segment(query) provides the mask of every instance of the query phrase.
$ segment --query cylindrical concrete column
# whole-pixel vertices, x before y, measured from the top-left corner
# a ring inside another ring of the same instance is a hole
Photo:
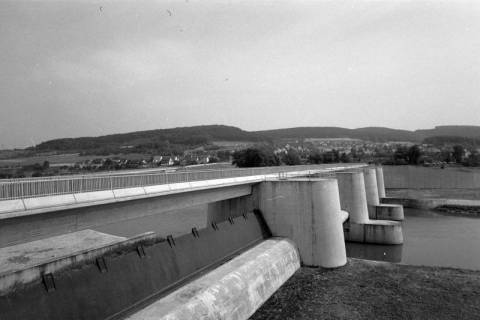
[[[375,166],[376,173],[376,177],[378,190],[378,194],[380,199],[386,197],[385,187],[384,178],[383,169],[381,166],[377,166],[376,168]]]
[[[314,250],[318,256],[319,265],[326,268],[333,268],[345,265],[347,261],[346,258],[346,252],[342,220],[340,213],[341,210],[340,205],[339,192],[337,180],[333,179],[321,179],[312,182],[313,217],[312,222],[312,228],[315,228],[315,233],[312,238],[314,245]]]
[[[256,206],[261,212],[273,236],[287,237],[295,242],[298,247],[303,264],[310,266],[319,266],[327,268],[332,268],[346,265],[346,253],[343,228],[343,220],[345,215],[341,213],[338,184],[336,179],[319,179],[297,178],[299,179],[275,180],[262,182],[254,187],[253,191],[257,202]]]
[[[377,185],[376,170],[375,168],[365,168],[364,171],[364,177],[366,194],[367,202],[368,205],[375,206],[380,204],[379,200],[378,187]]]
[[[366,197],[365,184],[363,172],[339,172],[337,175],[340,197],[341,208],[349,213],[350,221],[353,223],[365,223],[369,221],[367,202]]]

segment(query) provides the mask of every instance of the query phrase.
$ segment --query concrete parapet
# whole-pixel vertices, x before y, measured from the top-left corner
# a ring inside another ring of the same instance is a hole
[[[273,235],[292,239],[298,246],[302,262],[306,265],[332,268],[342,266],[346,263],[346,255],[342,225],[343,216],[341,212],[337,180],[333,179],[291,179],[287,180],[272,180],[264,182],[254,187],[253,194],[256,200],[255,204],[261,211]]]
[[[115,198],[115,196],[112,190],[108,190],[104,191],[88,192],[83,193],[79,193],[74,195],[75,199],[76,199],[77,203],[92,202],[100,201],[111,200]]]
[[[358,223],[349,222],[347,228],[345,231],[345,239],[348,241],[377,244],[386,244],[386,245],[403,244],[403,239],[402,224],[396,221],[378,220],[373,220],[366,223],[356,224]]]
[[[198,279],[197,279],[128,317],[127,320],[152,319],[247,319],[284,283],[300,268],[300,258],[294,243],[286,239],[273,238],[266,240]]]
[[[404,221],[404,213],[403,206],[398,204],[382,204],[384,203],[371,207],[369,211],[369,215],[370,219],[389,220],[400,221]]]
[[[25,205],[26,210],[31,210],[52,207],[56,207],[68,205],[76,204],[75,197],[71,194],[67,194],[65,195],[60,195],[43,197],[31,198],[27,198],[23,200]]]
[[[0,214],[3,213],[22,211],[26,209],[22,199],[17,199],[15,200],[10,200],[0,201]]]
[[[146,186],[144,188],[145,192],[147,195],[161,193],[166,193],[170,191],[170,185],[166,184],[162,185],[160,185]]]
[[[364,177],[362,172],[341,172],[336,174],[338,181],[341,208],[349,213],[350,221],[354,223],[364,223],[368,222],[369,218],[365,187]]]
[[[134,197],[139,196],[147,194],[146,193],[143,187],[136,187],[134,188],[117,189],[113,190],[115,197],[116,198],[123,198]]]
[[[376,168],[375,166],[376,173],[376,177],[378,190],[378,194],[380,199],[386,197],[385,186],[384,180],[383,167],[379,166],[377,166]]]

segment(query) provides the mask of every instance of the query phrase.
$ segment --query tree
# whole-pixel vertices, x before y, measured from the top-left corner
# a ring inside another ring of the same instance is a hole
[[[344,163],[348,163],[351,162],[351,158],[350,155],[349,155],[345,153],[341,153],[340,158],[340,162]]]
[[[240,150],[233,153],[233,159],[232,164],[236,165],[239,167],[254,167],[271,166],[275,166],[279,165],[279,160],[270,148],[247,148],[249,149]]]
[[[282,157],[282,162],[286,165],[299,165],[301,162],[300,158],[297,151],[294,149],[290,149],[286,151],[286,152]]]
[[[407,162],[410,164],[416,165],[419,164],[421,156],[421,152],[419,146],[417,145],[413,145],[408,149],[407,158],[408,156]]]
[[[461,145],[457,145],[453,146],[453,160],[454,158],[455,162],[460,163],[463,161],[464,153],[465,155],[465,150],[463,146]]]
[[[309,162],[313,164],[318,164],[323,163],[324,159],[323,158],[323,154],[318,150],[314,150],[309,156]]]

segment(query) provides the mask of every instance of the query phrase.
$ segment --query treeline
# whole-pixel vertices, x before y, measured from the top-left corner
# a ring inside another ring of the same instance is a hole
[[[480,138],[474,138],[454,136],[435,136],[433,137],[425,138],[423,141],[424,144],[430,144],[435,146],[440,147],[448,145],[460,145],[468,149],[475,149],[480,147]]]
[[[350,155],[333,150],[329,152],[324,152],[324,153],[317,151],[309,153],[301,153],[292,148],[281,152],[275,152],[273,148],[269,146],[263,146],[259,147],[254,147],[236,151],[232,154],[233,164],[239,167],[260,167],[269,166],[290,165],[313,164],[330,163],[347,162],[351,162],[352,159]]]

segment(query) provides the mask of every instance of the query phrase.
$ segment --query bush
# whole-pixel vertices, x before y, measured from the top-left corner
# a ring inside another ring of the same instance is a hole
[[[249,149],[240,150],[233,153],[233,159],[232,164],[236,165],[239,167],[254,167],[271,166],[275,166],[279,165],[279,160],[273,152],[273,150],[265,148],[247,148]]]

